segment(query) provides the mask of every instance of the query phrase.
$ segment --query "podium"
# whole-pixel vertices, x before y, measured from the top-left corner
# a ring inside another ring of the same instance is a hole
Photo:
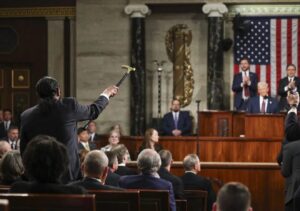
[[[282,114],[246,114],[245,117],[245,137],[250,138],[266,138],[270,137],[275,138],[283,138],[284,136],[284,124],[285,116]]]

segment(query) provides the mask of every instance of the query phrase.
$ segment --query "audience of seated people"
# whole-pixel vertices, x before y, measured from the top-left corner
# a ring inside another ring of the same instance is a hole
[[[114,172],[117,174],[121,176],[128,175],[135,175],[136,173],[135,171],[127,167],[126,164],[129,159],[129,154],[128,150],[125,145],[121,144],[113,148],[112,152],[116,154],[118,162],[118,169]]]
[[[120,136],[119,132],[114,130],[111,130],[109,134],[109,136],[108,140],[109,144],[104,147],[101,148],[102,151],[107,152],[105,151],[110,151],[111,149],[119,144],[119,140]]]
[[[25,170],[23,164],[21,156],[19,151],[15,150],[13,150],[4,154],[3,158],[1,160],[0,165],[0,169],[1,185],[10,185],[17,181],[18,181],[22,180],[22,176],[23,176]]]
[[[0,158],[2,158],[6,152],[8,152],[12,150],[11,147],[11,146],[8,142],[4,140],[0,140]]]
[[[20,145],[19,132],[19,128],[17,126],[13,125],[11,125],[8,130],[7,132],[7,136],[2,139],[6,141],[12,146],[10,147],[14,150],[20,150]]]
[[[251,204],[251,194],[246,186],[240,183],[236,182],[230,182],[226,184],[219,190],[216,202],[214,203],[212,211],[252,211]]]
[[[170,195],[170,207],[171,211],[175,211],[176,209],[174,194],[172,185],[169,181],[159,178],[158,171],[161,165],[161,160],[159,154],[155,150],[149,149],[144,149],[139,155],[137,161],[137,166],[141,173],[140,175],[133,175],[125,176],[121,177],[119,183],[120,187],[128,189],[149,189],[164,190],[168,190]]]
[[[167,150],[161,150],[159,153],[161,160],[161,166],[158,172],[160,178],[164,179],[172,183],[175,196],[175,198],[181,199],[184,198],[184,189],[182,179],[170,173],[171,166],[173,161],[171,152]]]
[[[61,178],[68,168],[68,161],[69,163],[66,147],[54,138],[49,136],[43,135],[38,135],[30,141],[25,150],[23,155],[23,163],[25,167],[25,173],[29,180],[30,181],[21,181],[14,183],[11,187],[10,192],[17,193],[52,193],[75,194],[81,194],[86,192],[83,188],[76,186],[69,185],[65,185],[61,183]]]
[[[96,149],[96,144],[89,141],[89,137],[87,129],[86,129],[82,127],[80,127],[80,129],[79,127],[77,131],[78,141],[78,153],[80,153],[80,151],[84,149],[88,151],[90,151]]]
[[[201,171],[201,167],[199,157],[195,154],[190,154],[186,156],[185,157],[183,161],[183,165],[185,172],[183,176],[181,177],[184,187],[185,190],[204,190],[208,192],[207,204],[208,208],[207,210],[211,210],[212,209],[212,205],[215,200],[216,197],[214,192],[212,186],[211,182],[207,179],[201,176],[197,175],[197,173]]]
[[[158,131],[152,128],[150,128],[146,130],[143,142],[139,149],[139,153],[140,152],[145,149],[152,149],[158,152],[163,149],[161,145],[159,145],[159,138]]]
[[[115,172],[118,168],[118,162],[117,155],[112,151],[108,151],[104,153],[108,156],[108,166],[109,168],[107,176],[105,183],[105,184],[118,187],[119,185],[120,175],[116,174]]]
[[[71,183],[71,185],[84,187],[87,190],[120,190],[122,189],[116,187],[105,185],[105,182],[109,168],[108,165],[108,159],[104,152],[100,150],[94,150],[89,152],[86,156],[82,165],[81,164],[82,172],[84,172],[84,176],[82,180]]]

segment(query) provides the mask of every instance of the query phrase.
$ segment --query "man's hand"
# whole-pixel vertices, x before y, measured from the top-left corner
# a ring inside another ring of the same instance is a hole
[[[299,94],[300,93],[296,92],[292,94],[289,92],[288,91],[287,101],[290,106],[297,106],[298,108],[299,102]]]
[[[117,86],[113,85],[108,87],[103,91],[103,94],[105,94],[110,97],[112,97],[116,95],[118,91],[119,88]]]
[[[172,131],[172,134],[175,136],[180,136],[182,132],[180,131],[182,130],[178,130],[176,129]]]
[[[292,90],[296,88],[295,81],[291,81],[288,85],[288,87],[291,91]]]

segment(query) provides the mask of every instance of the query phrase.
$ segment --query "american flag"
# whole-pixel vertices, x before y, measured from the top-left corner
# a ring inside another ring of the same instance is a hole
[[[246,57],[250,59],[250,71],[255,72],[258,76],[258,80],[269,83],[270,93],[273,97],[277,95],[278,84],[280,79],[286,76],[286,65],[292,63],[296,65],[297,69],[297,75],[300,76],[300,21],[299,17],[290,17],[286,18],[280,17],[243,17],[243,20],[250,20],[250,27],[248,32],[242,33],[235,32],[234,39],[235,39],[234,50],[234,73],[238,73],[240,71],[239,62],[241,58]]]

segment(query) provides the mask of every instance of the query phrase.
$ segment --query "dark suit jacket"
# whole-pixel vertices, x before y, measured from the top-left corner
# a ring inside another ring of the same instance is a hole
[[[105,183],[107,185],[118,187],[119,187],[119,185],[120,175],[119,175],[115,173],[110,170],[109,169],[108,173]]]
[[[294,210],[296,211],[300,210],[300,187],[299,187],[294,195]]]
[[[159,176],[163,179],[164,179],[172,183],[175,196],[175,198],[182,199],[184,198],[184,192],[183,183],[180,178],[174,175],[173,175],[168,171],[164,168],[160,168],[158,172]]]
[[[260,96],[255,96],[251,98],[250,99],[248,105],[248,110],[246,110],[250,113],[261,113],[260,110]],[[268,101],[266,114],[267,113],[278,113],[279,111],[278,103],[276,99],[271,97],[268,97]]]
[[[282,175],[286,178],[285,183],[285,202],[286,204],[293,200],[294,195],[296,191],[300,186],[300,141],[295,141],[284,145],[283,150],[283,159],[281,169]]]
[[[212,210],[212,206],[216,199],[216,196],[214,192],[210,181],[202,177],[191,172],[187,172],[181,177],[184,187],[185,190],[204,190],[208,192],[207,204],[208,208],[207,210]]]
[[[190,115],[188,111],[180,111],[179,114],[177,126],[178,127],[177,129],[182,131],[182,134],[180,135],[187,136],[191,135],[192,129],[192,125]],[[173,136],[172,132],[175,128],[175,125],[173,116],[172,112],[168,112],[170,113],[165,114],[163,118],[162,127],[163,136],[164,135],[169,136]]]
[[[235,94],[234,99],[234,107],[238,110],[240,110],[241,107],[243,102],[243,87],[241,87],[241,83],[243,82],[242,76],[242,72],[235,74],[234,77],[232,86],[232,90]],[[250,87],[249,85],[250,97],[251,97],[255,96],[257,92],[257,77],[256,73],[250,72],[249,73],[251,83]]]
[[[52,183],[42,183],[32,182],[28,182],[20,181],[22,182],[17,182],[13,184],[10,190],[11,193],[51,193],[70,194],[84,194],[87,192],[84,188],[71,185],[67,185]]]
[[[157,178],[151,175],[140,174],[142,175],[137,175],[127,176],[121,177],[119,183],[120,187],[128,189],[146,189],[163,190],[167,190],[169,191],[170,201],[170,205],[171,211],[176,211],[176,207],[173,189],[172,185],[170,182],[163,179]]]
[[[125,166],[118,166],[118,169],[113,173],[115,173],[121,176],[130,175],[136,175],[136,172],[133,170]]]
[[[86,189],[87,190],[123,190],[123,189],[116,187],[101,184],[98,180],[94,179],[95,178],[84,177],[82,180],[73,182],[70,185],[76,186],[80,186]]]
[[[80,105],[75,98],[64,98],[58,101],[54,104],[53,109],[49,114],[45,115],[40,112],[38,105],[28,109],[21,114],[21,135],[20,150],[22,154],[30,140],[37,135],[42,134],[53,136],[60,142],[66,146],[68,152],[69,162],[69,172],[63,179],[64,182],[75,180],[80,176],[80,167],[77,146],[78,145],[77,138],[77,122],[84,120],[95,119],[104,109],[108,103],[108,99],[104,96],[100,96],[92,105]]]
[[[297,141],[295,140],[300,140],[300,127],[298,119],[297,114],[293,112],[289,113],[288,113],[285,120],[285,135],[288,142]]]
[[[288,90],[286,92],[284,88],[289,84],[288,77],[284,77],[279,81],[279,85],[278,94],[280,96],[279,107],[280,110],[284,110],[284,109],[288,110],[289,106],[286,99]],[[295,84],[297,88],[297,91],[299,94],[300,90],[300,78],[296,77],[294,77]],[[299,107],[298,108],[299,110]]]
[[[1,122],[0,125],[0,139],[1,139],[7,136],[7,131],[6,131],[4,126],[4,122]],[[16,124],[12,121],[11,120],[10,126],[16,126]]]

